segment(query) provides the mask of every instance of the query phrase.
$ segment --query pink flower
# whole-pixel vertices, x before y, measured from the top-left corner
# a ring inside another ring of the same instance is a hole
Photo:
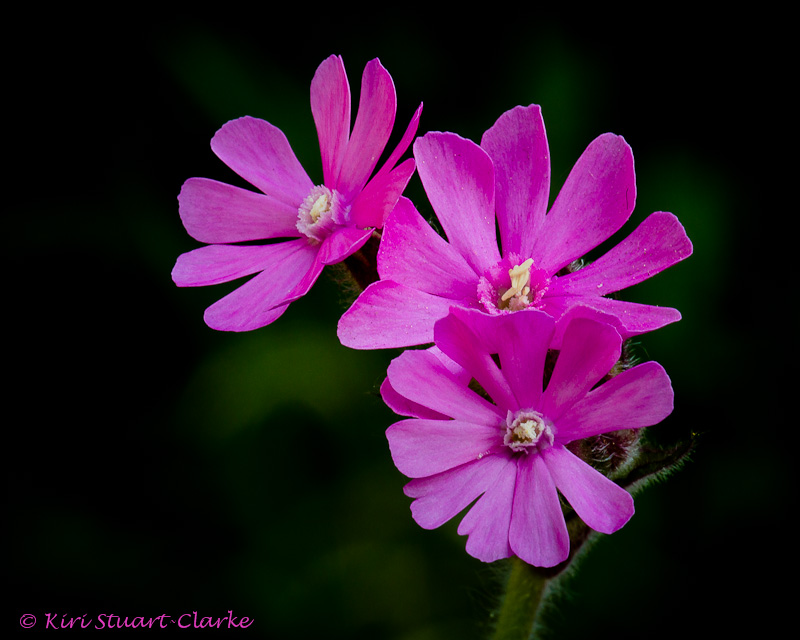
[[[391,76],[375,58],[364,69],[357,117],[351,134],[351,96],[342,58],[332,55],[319,66],[311,83],[311,107],[318,134],[322,159],[323,183],[316,186],[299,163],[284,134],[270,123],[249,116],[225,123],[210,142],[214,153],[240,176],[259,189],[259,193],[204,178],[191,178],[183,185],[179,198],[179,211],[185,227],[192,237],[209,245],[179,256],[171,276],[178,286],[205,286],[258,274],[205,310],[205,322],[214,329],[237,331],[252,330],[274,322],[286,309],[288,304],[306,294],[325,266],[339,262],[361,249],[375,228],[381,228],[414,171],[414,160],[410,158],[394,167],[417,133],[421,104],[398,146],[370,181],[371,175],[393,129],[396,111],[396,96]],[[235,244],[280,238],[289,240],[259,244]]]
[[[343,344],[355,348],[389,348],[431,343],[434,323],[454,305],[498,316],[525,309],[540,309],[558,320],[574,305],[588,306],[609,315],[623,338],[647,332],[680,319],[678,310],[620,301],[605,296],[645,280],[690,255],[693,249],[681,224],[672,213],[653,212],[628,237],[597,260],[579,269],[569,266],[621,229],[633,211],[636,193],[632,151],[622,137],[605,133],[592,142],[577,162],[548,214],[550,171],[549,151],[539,106],[533,105],[508,110],[484,135],[480,146],[453,133],[430,132],[415,142],[414,152],[423,186],[449,242],[434,232],[409,201],[402,199],[389,218],[378,255],[379,282],[371,284],[339,321],[339,337]]]
[[[381,394],[393,411],[411,418],[393,424],[387,431],[391,454],[398,469],[413,480],[405,486],[415,521],[425,529],[434,529],[472,505],[458,527],[459,534],[468,536],[466,551],[486,563],[515,554],[529,564],[550,567],[566,560],[569,554],[569,539],[558,491],[588,527],[609,534],[623,526],[635,512],[631,495],[571,452],[567,443],[615,430],[635,429],[656,424],[672,412],[673,394],[668,376],[658,363],[647,362],[626,370],[596,387],[620,357],[622,338],[612,326],[584,317],[566,318],[561,348],[548,383],[543,385],[546,356],[555,330],[555,321],[544,312],[493,315],[457,308],[435,325],[436,347],[428,350],[408,350],[391,362]],[[485,390],[491,402],[470,387],[472,378]]]

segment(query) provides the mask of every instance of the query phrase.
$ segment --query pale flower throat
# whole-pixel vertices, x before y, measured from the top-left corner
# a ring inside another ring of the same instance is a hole
[[[511,310],[517,310],[525,308],[529,306],[531,302],[529,297],[530,291],[530,269],[533,264],[533,259],[529,258],[521,264],[516,265],[508,271],[511,281],[511,286],[501,295],[498,308],[508,308]]]
[[[321,242],[330,234],[337,225],[346,224],[349,217],[349,208],[342,205],[340,194],[335,190],[331,190],[323,185],[318,185],[313,188],[298,209],[297,229],[304,235],[313,240]]]
[[[508,412],[506,423],[506,432],[504,438],[504,444],[514,451],[519,452],[523,451],[527,453],[544,450],[550,447],[554,441],[554,434],[550,423],[545,420],[541,413],[534,410],[522,410],[515,413]]]
[[[550,279],[544,271],[536,267],[533,258],[522,259],[519,255],[511,254],[489,269],[479,278],[477,290],[478,300],[489,313],[496,314],[518,311],[531,307],[537,308],[550,284]]]

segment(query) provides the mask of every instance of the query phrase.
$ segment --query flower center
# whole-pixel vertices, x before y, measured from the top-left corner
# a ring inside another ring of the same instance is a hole
[[[512,254],[482,276],[479,281],[478,288],[478,298],[486,310],[493,314],[522,310],[531,306],[537,307],[550,283],[550,279],[544,271],[536,268],[532,257],[522,261],[519,256]]]
[[[298,210],[297,228],[301,233],[314,240],[321,242],[326,238],[337,225],[345,224],[349,216],[349,207],[345,207],[342,203],[339,193],[334,190],[332,191],[323,185],[319,185],[314,187],[301,205]]]
[[[508,412],[506,423],[506,432],[504,438],[504,444],[516,452],[524,451],[527,453],[541,451],[548,448],[553,444],[554,436],[552,427],[539,412],[532,410],[521,410],[516,413]]]

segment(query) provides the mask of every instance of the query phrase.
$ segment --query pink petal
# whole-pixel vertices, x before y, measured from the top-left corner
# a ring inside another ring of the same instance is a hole
[[[211,142],[212,150],[223,162],[239,175],[266,194],[297,209],[314,185],[298,161],[283,132],[266,121],[247,116],[227,122],[215,135]]]
[[[573,295],[577,294],[604,295],[632,286],[649,278],[691,255],[692,245],[683,227],[673,213],[657,212],[647,217],[632,234],[600,258],[580,270],[556,279],[548,291],[553,295]]]
[[[392,171],[375,176],[358,195],[353,202],[350,213],[352,224],[360,228],[365,228],[369,227],[382,228],[388,216],[397,203],[399,198],[406,187],[415,169],[414,159],[410,158]]]
[[[634,207],[636,192],[632,151],[622,137],[611,134],[603,134],[592,142],[575,165],[543,223],[531,252],[537,259],[537,266],[552,274],[606,240],[626,222]]]
[[[350,308],[340,319],[338,325],[338,337],[343,345],[357,349],[372,349],[397,348],[432,343],[434,338],[433,326],[436,321],[448,313],[450,306],[460,302],[436,296],[390,281],[381,280],[368,286]]]
[[[569,553],[569,537],[554,481],[542,457],[536,453],[519,462],[509,535],[510,547],[518,557],[529,564],[542,567],[551,567],[565,560]]]
[[[519,106],[503,114],[491,128],[485,132],[481,144],[493,161],[495,172],[496,196],[496,210],[503,254],[508,256],[511,252],[530,257],[533,241],[547,212],[550,182],[550,157],[541,109],[537,104],[526,107]]]
[[[329,187],[336,188],[344,197],[345,201],[351,201],[364,187],[378,162],[392,131],[396,112],[396,97],[394,85],[391,77],[377,58],[368,62],[363,72],[359,108],[337,181]]]
[[[555,423],[565,410],[588,393],[596,383],[608,373],[620,357],[622,340],[616,330],[611,326],[583,318],[578,318],[570,321],[564,333],[560,351],[551,377],[543,396],[542,413]]]
[[[401,198],[387,220],[378,255],[378,271],[382,280],[391,280],[418,290],[452,299],[471,300],[477,297],[478,276],[460,254],[438,234],[421,216],[409,199]]]
[[[349,84],[341,57],[333,55],[322,62],[316,71],[311,84],[311,106],[320,144],[324,182],[329,188],[335,188],[347,148],[350,130],[351,112],[351,101]]]
[[[473,142],[452,133],[431,132],[414,142],[414,154],[417,161],[417,169],[430,202],[451,244],[470,264],[476,272],[482,274],[500,260],[495,228],[494,172],[491,160],[485,151]]]
[[[578,515],[588,526],[597,531],[608,534],[615,532],[628,522],[634,512],[634,501],[629,493],[563,447],[553,447],[543,452],[542,456],[558,488]]]
[[[597,296],[582,295],[566,296],[546,296],[539,308],[558,320],[571,309],[576,306],[587,307],[616,318],[615,326],[623,339],[627,339],[633,336],[649,332],[681,319],[681,314],[674,308],[647,305]]]
[[[498,433],[506,414],[477,394],[451,372],[433,352],[418,350],[412,350],[405,352],[391,362],[388,368],[388,377],[394,390],[410,400],[454,419],[488,425],[498,425]]]
[[[401,416],[437,420],[448,420],[447,416],[422,405],[412,401],[397,392],[392,386],[390,380],[386,377],[380,387],[381,398],[392,411]]]
[[[372,233],[372,229],[360,229],[352,227],[339,227],[325,239],[319,251],[319,259],[322,264],[327,265],[335,264],[340,262],[360,249],[367,241]]]
[[[461,366],[472,375],[502,411],[515,410],[520,408],[507,380],[493,359],[491,354],[496,353],[494,339],[489,343],[481,339],[481,335],[487,335],[482,329],[485,319],[500,320],[501,316],[488,316],[478,311],[453,307],[448,315],[437,322],[434,328],[434,336],[435,342],[442,352]]]
[[[416,478],[433,475],[482,458],[503,445],[501,431],[497,426],[479,425],[458,420],[432,420],[412,418],[398,422],[390,426],[386,432],[393,461],[400,472],[409,477]]]
[[[255,246],[221,245],[210,245],[199,248],[179,256],[172,273],[173,280],[177,286],[203,286],[217,284],[254,274],[269,268],[273,268],[278,258],[276,254],[281,255],[285,252],[294,250],[289,242],[272,245]]]
[[[513,459],[507,457],[507,462],[494,479],[487,487],[484,493],[472,507],[462,520],[457,530],[460,535],[469,535],[465,550],[472,556],[484,562],[490,562],[511,556],[513,552],[509,544],[509,534],[518,466]],[[494,457],[502,459],[500,455]]]
[[[415,499],[410,508],[415,521],[424,529],[432,529],[442,525],[462,511],[490,486],[494,483],[510,463],[510,457],[499,454],[486,456],[478,460],[432,476],[412,480],[403,488],[406,495]]]
[[[547,314],[533,309],[520,313],[514,313],[495,316],[485,314],[477,310],[455,309],[450,313],[465,322],[476,337],[478,348],[492,354],[498,355],[503,376],[507,381],[516,399],[513,408],[538,408],[540,404],[545,361],[555,323]]]
[[[416,134],[418,127],[422,109],[422,104],[421,104],[414,113],[410,122],[400,141],[384,164],[375,175],[376,178],[391,171],[411,144]]]
[[[183,224],[190,235],[201,243],[220,244],[285,237],[296,237],[300,235],[296,227],[298,211],[296,206],[289,205],[272,197],[205,178],[191,178],[185,182],[179,195],[179,211]]]
[[[293,291],[314,265],[317,247],[310,245],[305,238],[267,246],[273,250],[262,272],[208,308],[204,316],[206,323],[213,329],[233,331],[248,331],[264,326],[275,320],[281,314],[275,308],[285,306]]]
[[[569,408],[556,422],[558,440],[565,443],[615,430],[652,426],[667,417],[673,410],[673,392],[669,378],[662,366],[655,362],[647,362],[624,371],[599,386]]]

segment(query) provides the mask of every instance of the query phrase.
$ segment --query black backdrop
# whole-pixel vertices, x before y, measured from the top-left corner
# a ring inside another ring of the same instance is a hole
[[[774,201],[789,122],[781,119],[786,68],[778,37],[760,16],[702,17],[677,11],[645,17],[611,12],[483,9],[479,17],[435,17],[407,8],[360,15],[334,7],[255,10],[234,5],[207,10],[139,10],[120,16],[68,11],[11,15],[5,67],[4,336],[11,354],[6,384],[7,579],[12,595],[6,627],[25,634],[42,632],[48,615],[224,615],[229,610],[256,620],[241,636],[264,638],[481,638],[498,572],[466,555],[454,521],[434,532],[421,531],[412,521],[382,433],[393,419],[376,394],[392,353],[352,352],[337,343],[334,324],[347,304],[328,277],[273,326],[250,334],[221,334],[204,327],[201,313],[226,288],[176,289],[169,275],[176,256],[197,246],[180,226],[176,197],[183,180],[193,176],[237,180],[209,149],[209,138],[226,120],[249,113],[281,127],[312,177],[321,175],[307,91],[316,66],[331,53],[342,54],[355,93],[364,64],[377,55],[393,76],[399,97],[398,129],[424,101],[420,131],[451,130],[476,140],[507,108],[536,102],[542,105],[553,163],[553,196],[586,144],[605,130],[621,134],[634,147],[639,202],[626,232],[653,210],[678,214],[695,245],[695,256],[628,293],[631,299],[679,307],[685,320],[642,339],[642,353],[666,366],[676,390],[676,412],[657,429],[666,442],[692,430],[703,434],[692,463],[672,479],[637,495],[637,514],[623,530],[599,542],[548,616],[551,637],[671,637],[684,633],[766,632],[782,614],[788,593],[773,580],[787,574],[788,501],[792,500],[792,422],[780,409],[788,376],[776,374],[771,358],[784,360],[794,327],[783,298],[772,297],[767,287],[783,278],[774,249],[791,202]],[[407,194],[429,212],[416,176]],[[25,613],[39,620],[33,630],[19,628]]]

